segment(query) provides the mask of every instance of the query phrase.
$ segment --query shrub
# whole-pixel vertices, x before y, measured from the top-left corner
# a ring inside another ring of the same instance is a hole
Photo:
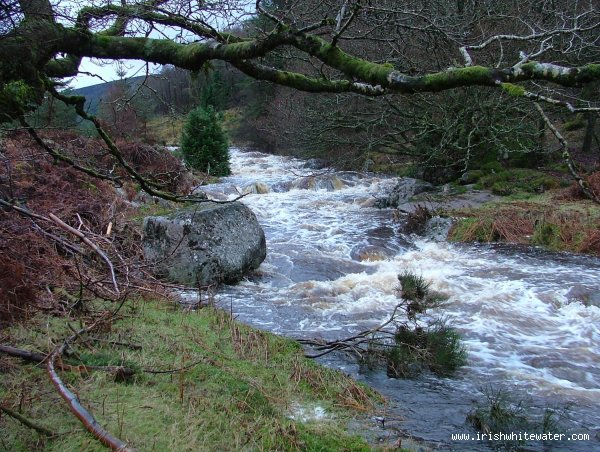
[[[569,407],[557,408],[544,407],[543,413],[539,413],[539,409],[527,406],[524,400],[513,400],[509,393],[505,391],[490,387],[481,389],[485,398],[467,417],[467,422],[477,430],[485,434],[495,433],[493,434],[503,433],[507,435],[506,439],[500,438],[499,442],[494,441],[494,450],[533,450],[533,443],[525,440],[518,435],[514,439],[508,435],[512,432],[521,432],[526,431],[543,434],[550,432],[557,433],[562,432],[562,422],[567,416]]]
[[[430,210],[426,207],[421,205],[417,205],[414,211],[409,213],[406,218],[404,225],[400,229],[401,233],[409,234],[413,233],[419,235],[424,233],[426,228],[427,223],[433,216]]]
[[[513,186],[509,182],[503,181],[497,181],[499,182],[495,182],[491,187],[491,190],[493,194],[501,196],[507,196],[513,193]]]
[[[460,183],[465,185],[472,184],[476,183],[479,179],[485,175],[485,172],[482,170],[470,170],[462,174],[461,178],[459,180]]]
[[[422,277],[410,272],[405,272],[397,276],[401,285],[400,294],[403,301],[402,306],[409,322],[398,322],[394,337],[394,344],[386,349],[385,356],[386,360],[387,374],[393,377],[410,377],[415,376],[425,369],[439,375],[449,375],[466,362],[466,352],[460,341],[460,336],[454,329],[449,327],[441,320],[437,320],[424,327],[418,316],[426,313],[428,309],[439,307],[446,297],[430,289],[430,283]]]
[[[504,171],[504,168],[500,162],[496,161],[493,161],[486,163],[481,166],[481,170],[488,173],[498,173]]]
[[[225,176],[231,174],[229,161],[228,142],[225,134],[222,128],[219,116],[214,111],[210,106],[205,109],[199,107],[191,111],[188,117],[182,133],[181,148],[182,153],[185,160],[192,168],[217,176]]]

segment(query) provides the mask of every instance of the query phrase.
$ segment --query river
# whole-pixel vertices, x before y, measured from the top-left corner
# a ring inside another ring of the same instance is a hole
[[[495,444],[479,441],[469,443],[451,442],[451,434],[476,432],[465,423],[468,413],[475,409],[489,391],[503,390],[538,416],[547,407],[563,410],[562,432],[589,433],[591,441],[551,443],[551,450],[600,450],[597,434],[600,428],[600,259],[491,245],[459,245],[401,236],[392,210],[372,207],[374,199],[387,193],[396,182],[391,178],[370,174],[307,169],[303,160],[231,149],[233,175],[203,189],[214,199],[232,199],[245,189],[254,192],[241,200],[255,212],[266,233],[268,252],[266,260],[254,274],[238,285],[221,287],[216,296],[218,305],[232,308],[240,321],[290,337],[336,339],[378,325],[387,319],[397,302],[397,274],[409,269],[430,281],[434,289],[449,295],[449,303],[438,313],[460,332],[468,352],[468,364],[452,378],[439,378],[429,374],[414,380],[389,379],[384,372],[360,373],[357,365],[345,356],[329,356],[323,363],[340,368],[377,389],[390,400],[385,434],[399,434],[425,441],[434,450],[489,450]],[[527,445],[534,450],[548,450],[549,443]]]

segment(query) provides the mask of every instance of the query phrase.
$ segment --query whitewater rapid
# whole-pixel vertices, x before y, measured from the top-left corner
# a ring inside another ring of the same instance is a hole
[[[428,376],[418,381],[402,382],[380,375],[361,375],[355,365],[341,358],[332,358],[329,363],[345,369],[398,401],[398,410],[408,403],[422,405],[405,410],[401,415],[408,418],[401,428],[404,432],[454,449],[447,441],[450,433],[465,427],[465,418],[486,386],[503,387],[519,398],[527,397],[533,406],[571,407],[568,428],[589,432],[593,437],[600,428],[600,279],[600,259],[489,245],[457,245],[402,236],[392,210],[374,208],[374,200],[388,192],[396,181],[391,178],[369,174],[307,169],[303,160],[231,149],[233,175],[203,189],[214,199],[233,199],[248,192],[241,200],[253,210],[267,235],[267,259],[255,273],[237,285],[222,287],[217,294],[217,303],[232,308],[240,320],[285,336],[336,339],[384,322],[397,302],[397,275],[407,269],[419,274],[432,283],[432,288],[450,296],[447,305],[438,313],[460,332],[468,352],[468,365],[451,380]],[[444,417],[435,422],[447,423],[432,433],[426,411],[436,410],[447,396]]]

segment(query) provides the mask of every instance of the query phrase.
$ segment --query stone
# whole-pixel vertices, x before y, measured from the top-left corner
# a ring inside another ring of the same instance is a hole
[[[382,246],[370,245],[357,245],[351,250],[350,255],[352,259],[360,262],[367,261],[381,261],[391,259],[396,253],[389,249]]]
[[[299,178],[293,181],[290,188],[302,190],[325,190],[329,192],[340,190],[346,186],[345,182],[340,179],[335,175],[331,174],[323,174],[325,175],[313,176],[308,176]]]
[[[425,181],[418,179],[404,177],[400,179],[387,197],[377,199],[376,207],[383,208],[389,207],[396,208],[409,201],[414,196],[424,192],[430,192],[435,191],[435,187],[431,184]]]
[[[234,283],[240,280],[250,271],[257,268],[266,256],[266,243],[264,233],[253,212],[243,204],[238,202],[224,203],[204,202],[187,209],[180,210],[166,216],[145,217],[143,225],[143,244],[145,259],[154,265],[157,276],[178,283],[197,287],[223,283]]]
[[[453,219],[436,216],[436,217],[431,218],[427,221],[423,235],[427,239],[431,241],[440,242],[446,241],[449,232],[453,224]]]
[[[312,158],[307,160],[306,161],[303,166],[305,169],[320,170],[328,167],[330,163],[326,160],[318,158]]]
[[[243,192],[243,194],[266,194],[270,192],[271,191],[269,186],[263,182],[257,181],[244,187]]]

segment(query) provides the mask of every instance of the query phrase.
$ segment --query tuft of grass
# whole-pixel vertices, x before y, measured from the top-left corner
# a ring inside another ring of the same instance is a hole
[[[514,432],[548,433],[546,432],[558,433],[562,431],[561,425],[568,408],[556,409],[546,407],[541,415],[537,415],[526,407],[523,400],[514,401],[506,391],[490,388],[482,389],[484,397],[483,402],[467,416],[467,422],[480,432],[487,434],[494,434],[503,433],[509,435]],[[521,439],[512,440],[508,439],[494,444],[504,450],[524,450],[523,447],[527,446],[525,440]]]
[[[415,208],[413,212],[409,212],[401,228],[401,232],[407,234],[415,234],[419,235],[424,233],[427,223],[433,216],[432,212],[425,206],[419,204]]]
[[[297,342],[250,328],[234,321],[229,313],[207,307],[195,312],[185,312],[160,302],[139,301],[127,303],[121,317],[108,328],[93,335],[103,341],[81,341],[72,348],[71,359],[90,365],[136,364],[141,369],[128,384],[117,381],[108,373],[97,371],[88,373],[63,372],[63,377],[104,427],[139,450],[371,450],[361,437],[346,433],[346,426],[358,412],[368,412],[383,400],[375,392],[339,372],[322,367],[305,358]],[[57,394],[42,368],[35,365],[23,365],[11,359],[11,365],[0,382],[0,398],[4,405],[20,411],[25,416],[56,431],[57,438],[45,438],[6,417],[0,418],[4,446],[16,451],[38,449],[50,451],[77,450],[101,451],[103,447],[84,430]],[[71,334],[65,319],[40,317],[26,326],[15,326],[6,332],[6,338],[14,345],[47,352],[50,345]],[[292,420],[293,405],[322,407],[326,413],[324,420]],[[143,346],[140,350],[116,345],[130,342]],[[89,307],[102,311],[105,306]]]
[[[559,226],[555,224],[549,222],[543,221],[539,221],[535,226],[534,232],[531,238],[531,243],[535,245],[544,246],[556,249],[560,248],[561,240],[561,231]]]

